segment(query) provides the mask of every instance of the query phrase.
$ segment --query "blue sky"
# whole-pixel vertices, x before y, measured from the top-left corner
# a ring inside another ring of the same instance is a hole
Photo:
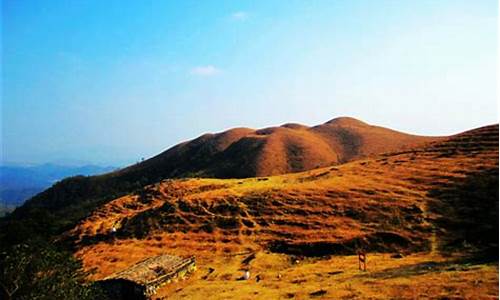
[[[67,162],[121,165],[154,155],[179,142],[194,138],[206,132],[216,132],[239,126],[258,128],[292,122],[316,125],[338,116],[352,116],[370,123],[416,134],[433,135],[450,134],[497,122],[497,0],[469,1],[465,0],[413,1],[408,0],[240,1],[16,1],[3,0],[2,5],[2,161],[22,163]]]

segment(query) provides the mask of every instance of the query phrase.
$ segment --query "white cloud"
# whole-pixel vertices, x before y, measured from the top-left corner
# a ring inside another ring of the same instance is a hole
[[[201,76],[211,76],[216,75],[222,72],[221,70],[216,67],[212,65],[207,65],[205,66],[198,66],[191,69],[191,74]]]
[[[232,20],[239,21],[243,21],[247,19],[248,17],[248,13],[243,11],[239,11],[232,13],[230,16]]]

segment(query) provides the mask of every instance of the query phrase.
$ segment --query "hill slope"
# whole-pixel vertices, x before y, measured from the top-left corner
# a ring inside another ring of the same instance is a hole
[[[244,128],[233,129],[217,134],[207,134],[188,142],[180,144],[144,162],[122,170],[118,175],[132,174],[144,172],[158,174],[161,178],[184,177],[188,174],[203,177],[228,178],[239,178],[276,175],[294,172],[298,172],[345,162],[358,158],[375,154],[411,148],[440,138],[434,137],[426,137],[411,135],[376,126],[372,126],[353,118],[341,117],[332,120],[324,124],[312,127],[296,124],[286,124],[282,126],[255,130]]]
[[[84,259],[87,267],[98,267],[98,278],[141,258],[166,251],[180,255],[196,254],[203,261],[210,261],[215,256],[266,249],[274,252],[310,256],[334,254],[352,254],[360,248],[375,252],[401,251],[407,253],[425,251],[436,254],[457,251],[487,251],[487,255],[496,255],[498,247],[498,125],[476,129],[424,147],[355,161],[338,166],[279,176],[238,180],[203,179],[167,180],[146,187],[137,193],[118,198],[101,207],[65,235],[66,239],[73,240],[79,249],[78,256]],[[115,239],[111,238],[112,226],[119,228]]]
[[[342,117],[314,127],[292,124],[258,130],[243,128],[232,129],[219,134],[207,134],[188,142],[182,143],[150,159],[121,170],[98,176],[81,176],[65,179],[29,200],[24,206],[15,210],[10,217],[2,221],[6,226],[17,229],[5,233],[0,232],[0,239],[6,238],[9,243],[21,241],[26,237],[21,233],[33,230],[42,235],[59,234],[61,230],[68,229],[79,219],[85,216],[96,207],[115,198],[166,178],[191,177],[239,178],[282,174],[301,171],[329,165],[343,163],[357,158],[410,148],[441,139],[440,137],[424,137],[411,135],[376,126],[372,126],[352,118]],[[40,213],[44,225],[39,227]]]
[[[411,149],[367,157],[341,164],[293,174],[242,179],[168,179],[144,186],[139,180],[135,192],[112,194],[121,183],[115,175],[72,179],[49,190],[23,207],[2,225],[2,234],[19,239],[23,237],[23,226],[45,229],[56,225],[55,231],[69,228],[58,240],[72,245],[76,256],[83,260],[85,268],[93,271],[92,279],[98,279],[127,267],[147,257],[164,253],[197,257],[198,271],[186,281],[169,285],[161,290],[158,297],[200,299],[265,299],[322,297],[340,299],[364,298],[377,299],[400,299],[460,297],[465,299],[490,298],[498,295],[498,124],[473,130]],[[358,272],[355,251],[362,248],[368,252],[368,272]],[[252,270],[252,280],[244,281],[237,280],[243,269]],[[76,223],[77,217],[89,215]],[[403,253],[393,258],[391,252]],[[287,127],[301,127],[290,123]]]

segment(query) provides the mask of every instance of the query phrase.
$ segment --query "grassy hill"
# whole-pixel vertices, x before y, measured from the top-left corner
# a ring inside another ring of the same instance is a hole
[[[454,296],[467,299],[494,297],[498,292],[498,125],[490,125],[449,137],[425,139],[413,147],[377,148],[367,133],[364,141],[377,149],[374,154],[357,143],[346,144],[342,158],[331,165],[306,171],[272,176],[227,179],[203,178],[161,179],[151,182],[159,173],[147,166],[158,157],[127,169],[101,176],[69,178],[38,195],[0,222],[2,245],[9,245],[38,235],[71,249],[77,258],[82,260],[85,270],[93,274],[88,279],[99,279],[127,267],[144,258],[163,253],[184,256],[196,255],[199,271],[186,282],[170,285],[161,290],[158,297],[201,299],[210,298],[314,298],[318,297],[352,299],[357,297],[379,299],[395,298],[410,299],[424,295],[433,298]],[[350,119],[340,119],[320,126],[313,130],[339,130],[339,126],[350,126],[373,129]],[[355,253],[360,250],[368,252],[369,272],[358,272]],[[272,132],[286,130],[311,130],[295,123],[264,131],[274,139]],[[260,279],[243,282],[237,280],[246,268]],[[250,133],[247,129],[230,133],[235,135],[216,145],[228,145],[233,138]],[[209,137],[198,145],[202,150],[213,137]]]
[[[196,297],[208,291],[235,296],[242,296],[235,274],[248,266],[268,278],[274,287],[263,288],[252,282],[252,287],[270,297],[286,297],[285,289],[295,290],[294,295],[313,297],[297,287],[297,282],[307,282],[308,293],[322,293],[317,282],[332,280],[330,264],[345,268],[336,271],[347,272],[338,280],[363,285],[353,268],[355,251],[363,249],[380,264],[373,268],[381,273],[367,276],[362,280],[382,281],[415,275],[415,286],[428,287],[429,283],[421,280],[440,280],[433,283],[444,288],[447,283],[441,276],[450,268],[463,280],[477,280],[481,276],[489,278],[491,286],[483,292],[495,290],[493,286],[498,283],[497,266],[479,265],[470,262],[498,261],[498,125],[493,125],[466,132],[422,147],[357,160],[343,164],[300,173],[243,179],[194,179],[164,180],[133,193],[119,197],[101,206],[64,235],[63,239],[75,243],[77,257],[83,259],[85,267],[95,271],[94,278],[101,278],[145,257],[166,252],[183,256],[196,255],[201,269],[184,292],[165,289],[162,295]],[[216,268],[218,272],[210,286],[202,278],[209,268]],[[275,277],[278,272],[288,272],[288,282],[277,281]],[[477,269],[476,273],[455,272],[465,265]],[[257,259],[250,264],[244,264],[244,257],[257,253]],[[332,287],[323,291],[331,295],[341,295]],[[305,262],[300,267],[293,264],[294,256]],[[399,292],[391,285],[392,294],[376,295],[383,298]],[[400,260],[389,258],[394,253],[406,257]],[[471,288],[454,285],[455,290],[467,291]],[[112,226],[119,228],[116,237],[111,236]],[[316,281],[311,278],[317,272],[322,275]],[[229,285],[234,288],[233,293],[223,288]]]
[[[27,239],[32,232],[45,236],[58,234],[74,225],[76,221],[86,216],[94,209],[119,196],[128,194],[151,184],[167,178],[203,177],[226,178],[240,178],[281,174],[296,172],[337,164],[390,151],[398,151],[442,139],[438,137],[425,137],[406,134],[377,126],[373,126],[352,118],[342,117],[314,127],[309,127],[297,124],[286,124],[282,126],[256,130],[244,128],[238,128],[215,134],[206,134],[194,140],[179,144],[152,158],[120,170],[99,176],[76,176],[61,181],[31,199],[24,205],[14,211],[10,217],[0,222],[0,227],[14,228],[12,230],[0,232],[0,239],[9,244]]]
[[[347,117],[341,117],[317,126],[309,127],[298,124],[287,124],[277,127],[273,127],[256,130],[245,128],[238,128],[215,134],[206,134],[194,140],[180,144],[144,162],[122,170],[115,175],[120,176],[132,176],[137,173],[148,173],[157,174],[162,178],[183,177],[187,175],[203,177],[228,178],[240,178],[276,175],[302,171],[341,163],[375,154],[411,148],[427,142],[438,140],[440,137],[427,137],[411,135],[380,127],[370,125],[356,119]]]

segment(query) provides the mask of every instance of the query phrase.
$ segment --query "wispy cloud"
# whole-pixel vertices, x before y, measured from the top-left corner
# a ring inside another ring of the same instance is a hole
[[[222,72],[222,70],[212,65],[207,65],[205,66],[199,66],[192,68],[190,73],[194,75],[201,76],[213,76],[218,74]]]
[[[230,16],[231,19],[237,21],[243,21],[247,19],[248,19],[249,16],[247,12],[243,11],[235,11],[237,12],[233,12]]]

